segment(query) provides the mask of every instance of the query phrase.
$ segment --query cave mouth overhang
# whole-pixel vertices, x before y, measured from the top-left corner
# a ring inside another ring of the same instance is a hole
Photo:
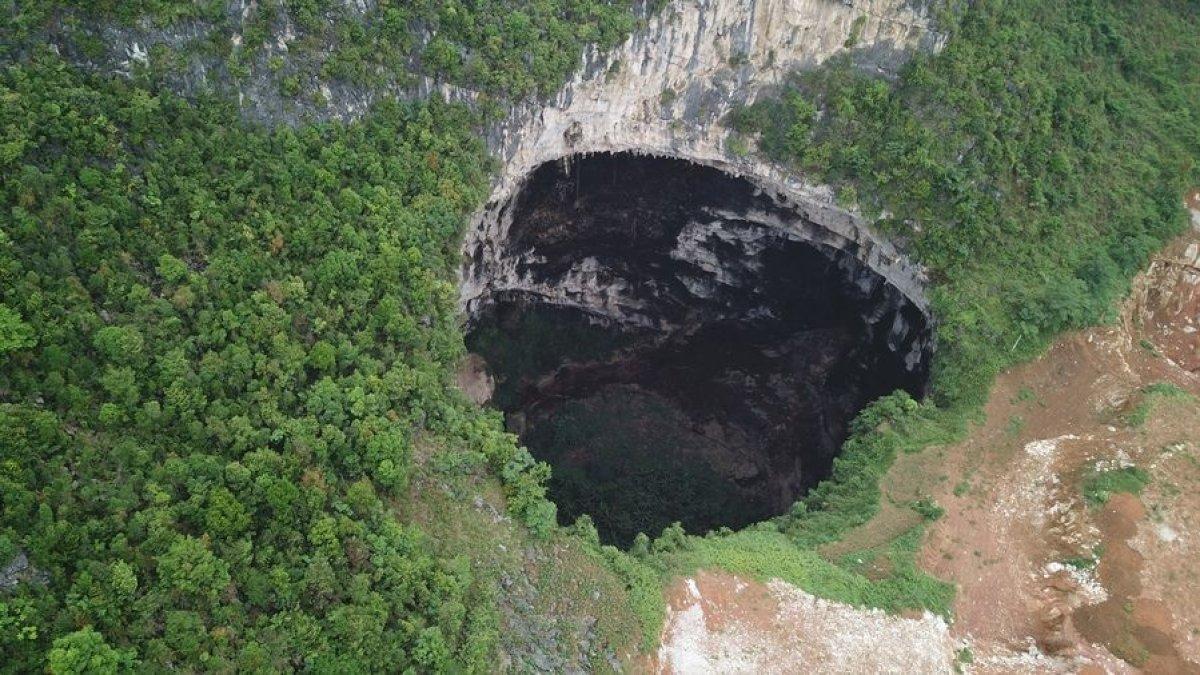
[[[935,341],[920,271],[853,215],[830,204],[796,199],[785,187],[768,185],[699,162],[629,153],[575,155],[539,166],[481,212],[466,240],[462,292],[470,348],[485,359],[497,382],[494,402],[533,454],[555,467],[550,489],[565,522],[587,512],[606,541],[626,545],[637,530],[655,534],[669,522],[680,521],[691,531],[742,526],[778,514],[829,472],[852,418],[868,401],[899,388],[923,396]]]

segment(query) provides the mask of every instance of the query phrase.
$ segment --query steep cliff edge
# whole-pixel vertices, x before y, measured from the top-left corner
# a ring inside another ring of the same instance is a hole
[[[680,0],[670,4],[618,48],[607,54],[589,53],[582,70],[548,103],[521,104],[488,133],[489,146],[503,161],[487,206],[474,217],[464,242],[465,264],[461,296],[468,313],[487,303],[491,295],[522,284],[512,273],[513,253],[507,246],[513,201],[535,169],[546,162],[594,152],[627,152],[679,158],[744,177],[794,216],[773,224],[791,235],[851,252],[918,305],[925,307],[923,272],[856,214],[837,205],[830,190],[747,152],[723,121],[729,113],[775,87],[798,69],[817,67],[835,55],[848,53],[857,65],[885,75],[893,74],[915,50],[937,50],[945,41],[926,12],[902,1],[839,2],[831,0]]]

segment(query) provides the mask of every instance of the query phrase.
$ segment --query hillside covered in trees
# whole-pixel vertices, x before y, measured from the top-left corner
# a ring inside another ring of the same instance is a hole
[[[244,124],[223,96],[185,101],[145,79],[86,75],[35,43],[0,71],[3,183],[0,415],[0,560],[26,554],[38,578],[0,596],[0,651],[5,671],[87,672],[174,665],[195,669],[284,670],[302,667],[328,671],[489,669],[499,629],[492,579],[478,580],[468,558],[438,555],[427,531],[394,516],[393,504],[406,498],[416,452],[438,448],[437,470],[455,476],[486,466],[505,479],[510,512],[539,531],[555,523],[530,456],[447,385],[463,351],[452,275],[463,218],[482,200],[487,165],[473,112],[436,101],[381,104],[360,124],[267,129]],[[22,4],[7,28],[39,26],[57,3]],[[205,3],[154,4],[156,21],[205,10]],[[499,7],[483,7],[467,20],[516,21]],[[531,9],[564,18],[588,4],[551,4]],[[574,63],[549,37],[512,33]],[[314,3],[263,4],[302,19]],[[137,2],[88,10],[128,18]],[[611,30],[629,29],[626,9],[595,5],[620,20]],[[446,33],[476,40],[491,32],[459,31]]]
[[[1200,10],[1189,0],[943,3],[951,38],[945,51],[916,59],[894,83],[837,64],[799,76],[786,90],[729,120],[758,152],[838,187],[844,202],[886,216],[879,228],[903,240],[933,275],[940,345],[931,400],[885,396],[861,414],[830,479],[784,515],[736,533],[645,533],[628,552],[599,545],[587,519],[561,526],[543,487],[550,472],[504,431],[499,414],[472,406],[451,383],[464,350],[455,283],[464,221],[485,199],[491,167],[482,140],[490,104],[471,107],[431,98],[377,103],[359,122],[262,126],[243,119],[227,91],[180,96],[153,67],[126,78],[83,68],[41,43],[48,31],[73,35],[81,54],[98,48],[89,22],[199,22],[220,37],[185,48],[214,50],[234,79],[253,55],[228,50],[226,2],[11,3],[0,8],[0,203],[0,569],[15,580],[0,587],[0,672],[250,671],[491,671],[516,641],[502,581],[523,571],[526,560],[500,556],[493,544],[559,552],[560,572],[542,576],[544,598],[588,577],[609,591],[586,610],[601,615],[595,668],[654,643],[662,619],[662,580],[702,564],[793,581],[825,597],[894,610],[921,608],[949,614],[954,593],[912,563],[920,527],[894,542],[892,574],[870,578],[845,560],[827,561],[814,551],[878,509],[878,478],[898,452],[960,435],[1000,369],[1035,354],[1061,330],[1104,320],[1150,254],[1185,226],[1180,193],[1200,180]],[[301,97],[312,77],[381,86],[421,74],[489,93],[491,103],[547,94],[577,66],[586,45],[613,46],[638,24],[631,3],[596,0],[374,3],[367,18],[343,17],[343,2],[279,0],[257,3],[265,26],[284,14],[302,30],[310,50],[277,67],[284,93]],[[444,504],[491,490],[506,509],[476,531]]]

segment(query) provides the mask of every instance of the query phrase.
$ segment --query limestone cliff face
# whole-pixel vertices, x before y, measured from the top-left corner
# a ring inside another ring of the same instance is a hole
[[[718,168],[749,180],[795,216],[775,223],[793,235],[852,252],[923,309],[923,273],[873,232],[860,217],[835,205],[831,190],[730,146],[730,132],[721,122],[730,111],[757,98],[797,69],[816,67],[836,54],[850,51],[857,65],[888,76],[916,50],[938,50],[946,38],[932,29],[930,17],[908,0],[674,0],[613,52],[587,54],[580,72],[549,103],[519,105],[489,136],[489,145],[504,163],[487,206],[474,217],[464,242],[462,304],[469,313],[495,293],[529,284],[516,271],[522,266],[507,246],[513,201],[531,172],[541,164],[581,154],[600,152],[629,152],[674,157]],[[596,287],[598,305],[615,306],[617,289]],[[582,289],[593,275],[581,269],[577,280]]]

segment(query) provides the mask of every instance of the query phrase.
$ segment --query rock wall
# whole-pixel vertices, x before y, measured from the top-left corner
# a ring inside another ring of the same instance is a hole
[[[728,113],[783,82],[794,70],[815,67],[837,54],[849,52],[858,66],[891,76],[915,50],[939,50],[946,38],[934,30],[924,9],[907,0],[674,0],[611,54],[586,54],[582,69],[549,103],[520,105],[489,134],[489,145],[503,162],[488,204],[474,217],[462,247],[467,260],[462,273],[461,302],[469,314],[492,294],[519,283],[505,243],[512,225],[511,206],[531,172],[542,163],[594,152],[628,152],[681,158],[746,178],[795,216],[777,224],[797,236],[850,251],[922,308],[926,308],[923,272],[873,231],[861,217],[836,205],[831,190],[731,146],[730,131],[721,123]]]

